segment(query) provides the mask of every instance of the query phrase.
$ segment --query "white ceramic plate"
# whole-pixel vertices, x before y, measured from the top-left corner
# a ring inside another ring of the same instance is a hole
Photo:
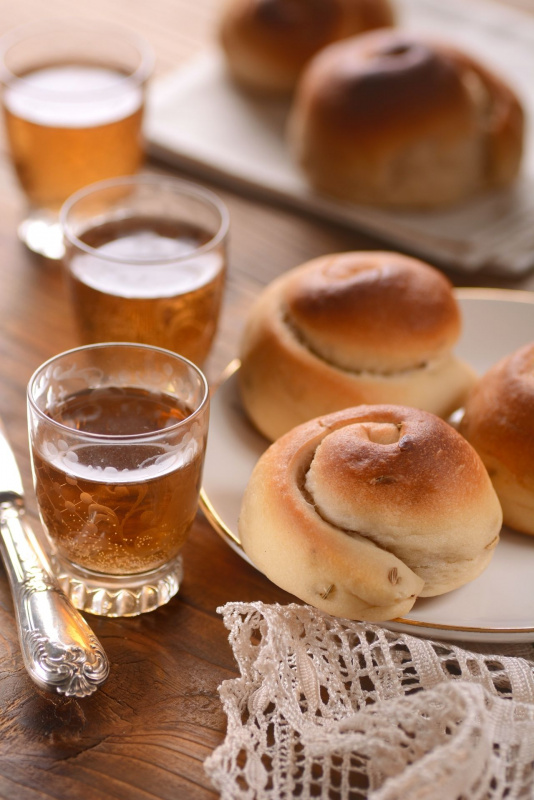
[[[534,641],[534,538],[505,529],[491,564],[483,574],[466,586],[436,598],[419,599],[407,617],[385,624],[390,629],[436,638],[496,642],[519,642]],[[242,496],[255,463],[269,443],[253,429],[242,409],[237,388],[236,371],[239,363],[234,362],[227,370],[220,386],[212,398],[210,433],[206,458],[201,499],[202,508],[215,529],[238,554],[248,560],[240,545],[237,533],[237,521]],[[464,322],[462,337],[456,352],[482,373],[499,359],[526,343],[534,340],[534,293],[493,290],[463,289],[457,291]]]

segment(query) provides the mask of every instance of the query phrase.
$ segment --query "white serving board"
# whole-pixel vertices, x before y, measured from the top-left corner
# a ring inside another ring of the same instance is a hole
[[[391,212],[338,202],[311,190],[287,150],[284,133],[288,102],[261,98],[238,89],[227,76],[222,57],[214,44],[210,51],[154,83],[149,94],[147,128],[149,151],[155,156],[209,178],[214,177],[238,189],[243,188],[263,196],[379,236],[400,249],[420,255],[437,264],[472,272],[483,269],[518,275],[534,267],[534,125],[529,125],[522,175],[511,190],[489,194],[446,211],[419,213]],[[487,0],[396,0],[401,27],[430,34],[460,46],[507,79],[521,97],[529,119],[534,120],[534,17]]]

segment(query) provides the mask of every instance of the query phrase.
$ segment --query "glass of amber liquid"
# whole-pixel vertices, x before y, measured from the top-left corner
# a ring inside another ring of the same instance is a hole
[[[19,236],[30,249],[51,258],[61,258],[63,250],[57,214],[61,205],[75,190],[95,181],[136,172],[143,160],[142,124],[145,86],[153,66],[152,50],[144,40],[122,28],[83,20],[31,23],[15,30],[0,39],[0,76],[3,86],[3,108],[8,142],[17,177],[29,203],[27,216],[19,227]]]
[[[96,183],[74,194],[61,209],[61,218],[66,250],[64,261],[80,338],[84,344],[106,341],[127,341],[145,343],[172,350],[201,365],[207,357],[217,328],[226,271],[226,252],[229,224],[228,213],[223,203],[215,194],[193,183],[172,178],[139,175]]]
[[[169,600],[178,590],[182,573],[181,551],[196,513],[208,426],[209,400],[206,378],[195,365],[170,351],[128,343],[110,343],[79,348],[58,355],[37,368],[28,385],[28,413],[33,476],[40,514],[46,532],[53,568],[63,589],[79,609],[106,616],[131,616],[155,609]]]

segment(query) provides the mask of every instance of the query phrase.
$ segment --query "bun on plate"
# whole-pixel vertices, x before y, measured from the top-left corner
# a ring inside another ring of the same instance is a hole
[[[246,553],[257,567],[276,584],[310,604],[337,616],[374,621],[390,619],[408,613],[417,598],[448,592],[477,577],[488,564],[499,538],[503,514],[486,470],[473,448],[448,423],[425,411],[395,406],[361,406],[321,417],[293,429],[268,448],[257,463],[244,494],[239,521],[239,535]]]
[[[292,90],[305,63],[320,49],[331,42],[369,30],[393,24],[393,15],[389,0],[226,0],[222,8],[219,27],[220,39],[229,69],[235,79],[248,87],[267,92],[287,92]]]
[[[488,471],[502,506],[505,524],[522,532],[534,535],[534,343],[530,343],[498,362],[483,376],[468,397],[463,418],[460,424],[460,431],[478,452]]]
[[[282,275],[265,289],[250,310],[242,339],[239,381],[243,405],[251,420],[263,435],[273,440],[300,423],[318,416],[358,404],[393,403],[418,407],[445,417],[461,405],[477,377],[472,369],[454,356],[452,349],[460,335],[460,313],[449,281],[439,271],[416,259],[390,252],[349,252],[319,257]]]
[[[524,122],[521,104],[511,88],[471,57],[447,45],[434,43],[406,32],[392,29],[372,32],[330,45],[315,56],[306,67],[296,91],[288,129],[290,148],[311,184],[320,190],[351,202],[410,208],[434,208],[458,202],[489,189],[507,186],[518,174],[522,152]]]

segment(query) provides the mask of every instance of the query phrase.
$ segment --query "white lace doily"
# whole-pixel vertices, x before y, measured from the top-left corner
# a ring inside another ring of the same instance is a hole
[[[529,645],[509,647],[510,655],[481,652],[386,631],[378,626],[333,618],[305,605],[265,605],[261,603],[229,603],[221,609],[241,675],[223,683],[219,690],[228,720],[227,738],[205,762],[206,770],[224,800],[271,800],[321,798],[328,800],[492,800],[534,798],[534,648]]]

